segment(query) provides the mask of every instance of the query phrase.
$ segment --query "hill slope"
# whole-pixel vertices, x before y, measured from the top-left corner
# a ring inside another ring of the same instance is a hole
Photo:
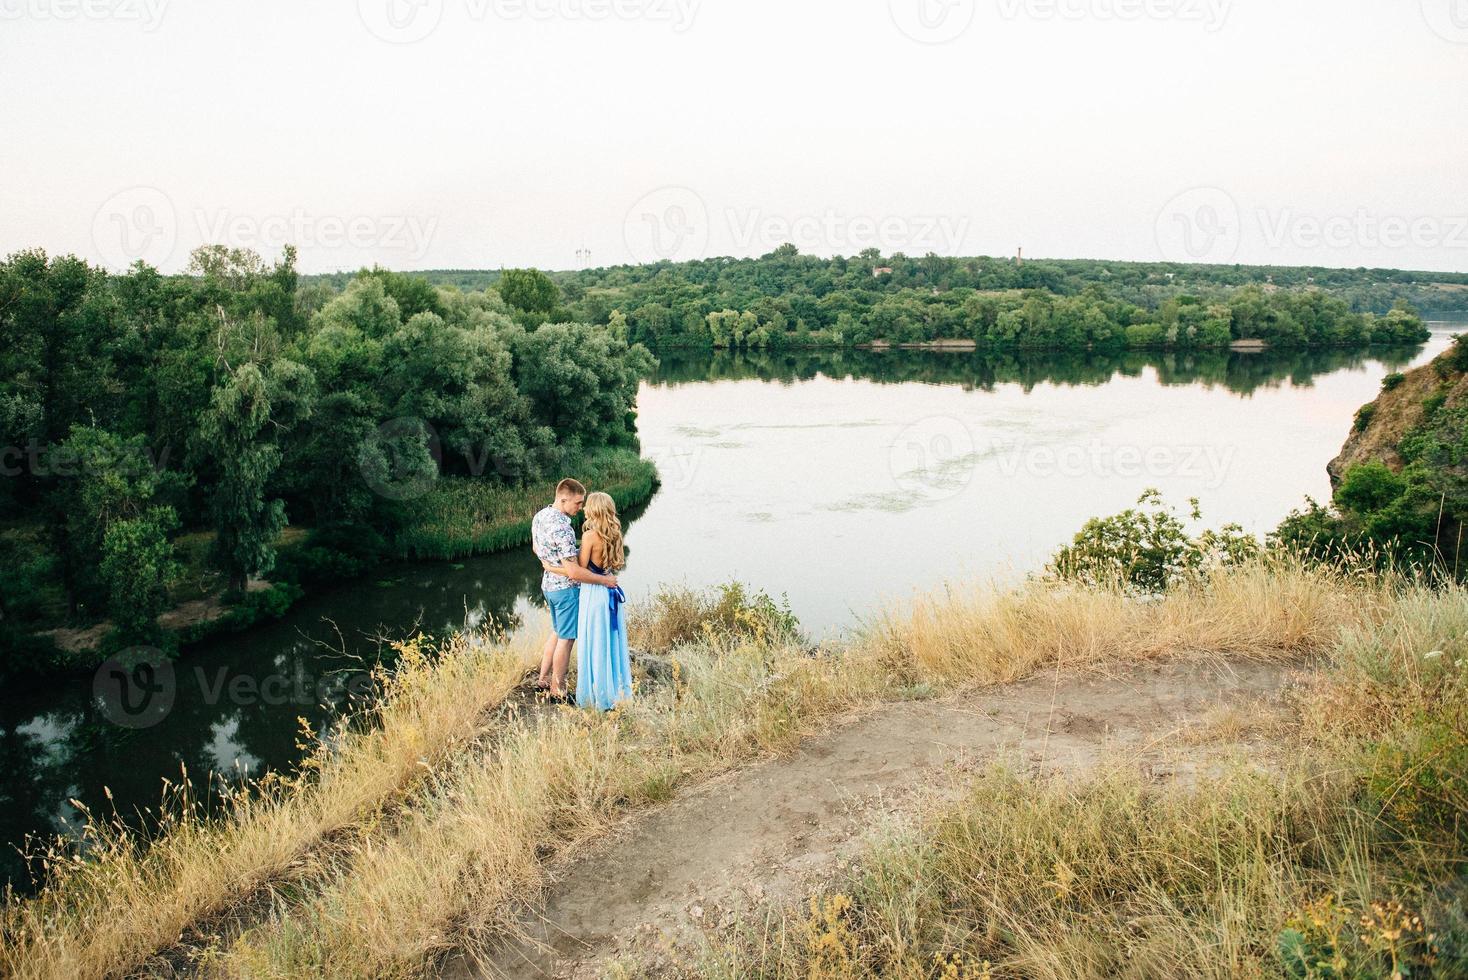
[[[1463,342],[1459,342],[1432,361],[1407,373],[1394,385],[1389,382],[1375,400],[1363,408],[1365,424],[1360,423],[1347,438],[1340,453],[1327,466],[1333,486],[1338,485],[1347,470],[1357,464],[1374,460],[1382,462],[1395,472],[1400,472],[1405,464],[1401,451],[1402,440],[1423,425],[1430,412],[1456,408],[1468,404],[1468,363]]]

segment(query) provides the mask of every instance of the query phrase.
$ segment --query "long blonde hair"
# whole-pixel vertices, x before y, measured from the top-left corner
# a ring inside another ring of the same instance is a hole
[[[625,550],[622,527],[613,498],[604,492],[593,492],[586,498],[584,531],[595,531],[602,538],[602,548],[605,570],[609,572],[620,571],[625,565]]]

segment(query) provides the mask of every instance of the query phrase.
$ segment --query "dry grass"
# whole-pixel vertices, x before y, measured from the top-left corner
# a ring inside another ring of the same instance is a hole
[[[787,745],[832,712],[878,696],[885,686],[879,675],[846,658],[814,658],[784,644],[715,636],[700,651],[681,656],[674,686],[646,693],[629,708],[604,716],[564,709],[532,720],[524,718],[464,755],[426,788],[399,819],[393,831],[356,850],[302,902],[282,897],[271,920],[207,955],[211,974],[247,977],[410,975],[455,948],[479,955],[517,928],[519,909],[544,886],[550,854],[602,834],[623,811],[663,799],[679,784]]]
[[[1193,651],[1269,659],[1287,658],[1326,649],[1343,629],[1380,620],[1393,606],[1400,583],[1310,566],[1278,556],[1214,571],[1211,576],[1183,582],[1156,600],[1137,600],[1118,588],[1094,588],[1037,579],[1010,591],[948,591],[895,610],[873,628],[868,641],[883,651],[887,662],[912,669],[921,676],[956,683],[997,683],[1017,680],[1044,666],[1081,667],[1112,661],[1145,660]]]
[[[1188,724],[1179,734],[1179,740],[1186,745],[1203,745],[1213,743],[1237,744],[1252,741],[1265,741],[1281,743],[1295,735],[1298,730],[1298,720],[1295,713],[1272,698],[1252,698],[1241,702],[1213,706]]]
[[[1028,777],[999,767],[980,774],[966,798],[917,825],[876,833],[857,868],[797,907],[764,909],[709,945],[685,975],[716,978],[1039,977],[1462,976],[1468,969],[1468,903],[1450,887],[1468,868],[1468,591],[1459,585],[1432,590],[1396,582],[1347,591],[1359,613],[1310,625],[1287,612],[1308,598],[1304,580],[1281,583],[1279,607],[1263,610],[1274,626],[1253,633],[1251,654],[1273,650],[1269,636],[1334,636],[1320,668],[1303,676],[1292,700],[1300,718],[1286,724],[1245,704],[1217,717],[1212,735],[1267,733],[1288,748],[1281,770],[1266,774],[1244,765],[1191,784],[1151,785],[1130,760],[1119,760],[1088,780]],[[1337,614],[1350,607],[1313,602],[1306,609]],[[1124,622],[1108,634],[1121,640],[1135,635]],[[1165,622],[1177,614],[1157,607],[1146,614]]]
[[[1402,594],[1379,621],[1365,623],[1345,632],[1333,653],[1333,671],[1319,683],[1297,691],[1295,699],[1309,733],[1317,739],[1380,737],[1398,727],[1417,713],[1463,696],[1464,668],[1468,663],[1468,586],[1448,585],[1439,590],[1413,589]]]
[[[276,912],[267,922],[203,956],[207,974],[249,977],[292,976],[364,976],[413,972],[459,940],[456,924],[473,933],[478,912],[504,908],[511,898],[541,883],[544,872],[536,845],[553,838],[574,837],[604,818],[615,788],[604,780],[616,774],[609,758],[615,753],[610,724],[586,728],[563,716],[531,726],[519,723],[484,752],[463,757],[436,778],[388,837],[363,843],[312,888],[304,902],[278,895]]]
[[[517,909],[544,886],[545,856],[536,852],[550,840],[558,847],[596,837],[624,810],[663,798],[684,782],[790,744],[837,710],[894,693],[915,679],[995,681],[1021,676],[1040,666],[1155,657],[1212,644],[1226,652],[1273,657],[1309,652],[1389,603],[1384,590],[1291,565],[1229,569],[1209,587],[1197,582],[1153,603],[1140,603],[1113,592],[1036,583],[1014,593],[922,604],[904,617],[894,614],[862,644],[812,657],[750,610],[765,608],[758,599],[672,590],[641,617],[641,643],[656,648],[697,641],[678,652],[679,679],[672,688],[646,694],[630,709],[606,720],[569,712],[515,732],[472,756],[414,805],[395,835],[354,856],[320,891],[214,955],[215,971],[234,976],[408,974],[453,948],[484,952],[515,926]],[[925,655],[945,645],[963,657]]]
[[[49,883],[34,899],[7,899],[0,928],[0,974],[13,977],[88,977],[129,973],[186,937],[193,928],[224,912],[263,886],[298,873],[313,848],[346,830],[366,828],[388,805],[418,785],[431,767],[452,754],[480,725],[487,710],[502,701],[523,676],[523,658],[517,651],[479,646],[467,635],[448,645],[441,657],[431,659],[418,643],[405,644],[385,698],[367,719],[323,742],[307,757],[297,778],[268,780],[257,792],[241,794],[223,817],[206,817],[183,790],[171,817],[150,845],[136,839],[110,821],[94,821],[89,829],[90,852],[83,858],[52,855]]]
[[[1041,667],[1151,658],[1191,650],[1275,658],[1323,651],[1344,632],[1390,621],[1395,585],[1272,561],[1224,570],[1153,601],[1131,600],[1118,591],[1039,582],[1000,594],[957,592],[895,611],[857,641],[839,649],[807,650],[777,604],[751,594],[670,592],[636,618],[643,646],[672,649],[676,667],[672,684],[642,690],[633,705],[606,718],[569,710],[486,721],[486,708],[500,702],[520,678],[524,652],[483,650],[461,642],[436,664],[412,649],[374,726],[314,755],[304,778],[241,800],[228,820],[183,819],[147,849],[104,834],[99,857],[65,868],[37,898],[6,902],[0,972],[33,977],[95,976],[135,970],[181,942],[205,973],[231,976],[408,975],[455,949],[481,954],[509,930],[544,886],[548,864],[569,844],[598,836],[626,811],[665,798],[685,783],[790,745],[844,709],[938,685],[983,684],[1017,679]],[[232,914],[249,898],[251,914]]]
[[[936,963],[988,963],[996,975],[1050,978],[1101,976],[1234,978],[1265,975],[1259,956],[1311,886],[1295,856],[1329,840],[1321,855],[1328,877],[1350,877],[1359,870],[1359,830],[1335,818],[1348,793],[1342,781],[1321,781],[1300,770],[1281,781],[1242,768],[1183,792],[1152,793],[1131,766],[1116,765],[1083,784],[1059,778],[1042,780],[997,768],[978,775],[967,798],[917,829],[873,841],[857,872],[814,897],[809,908],[781,910],[737,937],[713,945],[689,975],[708,977],[833,978],[934,976]]]

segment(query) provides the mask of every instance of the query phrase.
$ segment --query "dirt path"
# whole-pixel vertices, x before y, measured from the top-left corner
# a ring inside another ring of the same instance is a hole
[[[617,831],[565,866],[539,913],[524,924],[533,941],[508,946],[478,972],[459,962],[446,972],[453,976],[595,977],[610,957],[651,956],[758,903],[799,897],[814,877],[828,873],[858,849],[863,834],[882,814],[910,812],[926,798],[954,791],[956,771],[1002,757],[1021,765],[1083,772],[1106,752],[1130,754],[1156,778],[1185,777],[1236,745],[1182,739],[1178,733],[1221,705],[1239,705],[1278,693],[1286,671],[1277,665],[1189,659],[1102,673],[1049,675],[944,700],[890,704],[851,718],[786,757],[750,766],[702,784],[661,808],[634,815]]]

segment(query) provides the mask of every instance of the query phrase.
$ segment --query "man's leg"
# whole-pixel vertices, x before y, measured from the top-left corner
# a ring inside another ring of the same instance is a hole
[[[543,649],[537,684],[538,688],[550,686],[553,668],[553,660],[558,641],[556,632],[552,628]]]
[[[551,683],[551,695],[560,696],[566,694],[566,681],[569,668],[570,653],[576,640],[570,639],[558,639],[555,646],[553,662],[553,671]]]

